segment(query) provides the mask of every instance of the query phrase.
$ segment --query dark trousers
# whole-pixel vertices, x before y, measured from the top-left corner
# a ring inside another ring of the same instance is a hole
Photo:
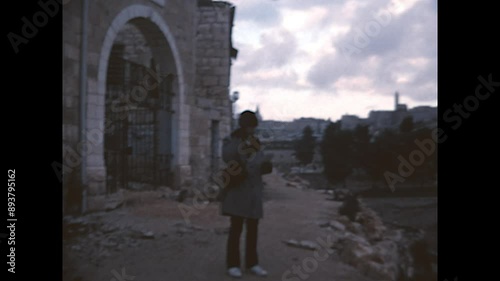
[[[234,267],[240,267],[240,238],[243,226],[244,221],[246,221],[246,239],[245,260],[245,264],[247,269],[252,267],[258,264],[257,246],[258,226],[258,219],[253,219],[231,216],[230,221],[231,225],[230,226],[229,234],[227,244],[227,268]]]

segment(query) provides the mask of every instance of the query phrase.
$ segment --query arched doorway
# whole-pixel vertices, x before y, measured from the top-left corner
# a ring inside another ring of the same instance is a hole
[[[156,186],[172,184],[173,172],[187,164],[187,149],[182,146],[187,130],[188,118],[184,103],[184,82],[181,61],[173,37],[164,21],[152,8],[140,5],[132,5],[121,11],[112,22],[103,42],[98,71],[98,94],[102,96],[105,104],[102,108],[104,119],[99,127],[104,129],[102,149],[96,149],[103,154],[95,155],[94,165],[101,159],[106,172],[106,193],[112,193],[118,188],[127,188],[148,185]],[[89,165],[88,170],[94,168]]]
[[[113,193],[119,188],[141,188],[147,186],[172,185],[172,117],[174,113],[172,101],[174,95],[175,63],[160,32],[154,25],[145,19],[133,19],[125,24],[118,34],[113,45],[108,64],[105,104],[105,119],[108,124],[105,131],[104,155],[107,172],[106,184],[108,193]],[[154,49],[159,49],[155,58]],[[163,60],[163,66],[156,62]]]

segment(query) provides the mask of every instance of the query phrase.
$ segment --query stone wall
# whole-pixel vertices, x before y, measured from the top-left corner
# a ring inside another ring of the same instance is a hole
[[[222,165],[220,158],[220,150],[222,139],[230,133],[230,118],[229,81],[231,62],[230,52],[231,44],[231,4],[223,2],[219,2],[201,6],[198,10],[196,40],[196,74],[194,94],[190,99],[190,103],[194,105],[191,111],[191,134],[190,138],[191,150],[190,162],[193,173],[194,187],[202,187],[216,167],[212,165],[214,156],[218,165]],[[213,121],[218,121],[218,138],[212,141],[212,127]],[[212,149],[212,142],[216,143],[217,149]]]
[[[105,119],[104,103],[105,99],[105,76],[110,50],[119,32],[130,19],[141,18],[155,27],[156,37],[162,36],[169,43],[178,77],[176,117],[174,126],[176,134],[175,146],[175,171],[178,185],[182,185],[189,178],[191,171],[189,164],[190,149],[189,144],[189,117],[190,101],[187,97],[194,95],[196,26],[197,16],[197,0],[148,1],[144,0],[109,0],[105,1],[89,1],[87,48],[87,92],[85,118],[86,128],[80,128],[80,53],[82,1],[71,1],[63,5],[63,116],[63,168],[64,188],[69,188],[67,182],[69,171],[80,172],[82,155],[78,148],[80,144],[79,133],[81,129],[85,130],[88,135],[85,171],[87,176],[87,195],[101,198],[106,195],[105,181],[106,173],[103,142]],[[92,205],[90,199],[87,204]]]
[[[63,124],[63,193],[82,194],[83,209],[92,210],[103,209],[107,198],[106,179],[107,173],[104,161],[104,131],[108,125],[105,112],[106,78],[111,50],[114,43],[124,44],[127,59],[147,66],[151,56],[158,60],[160,72],[175,73],[172,149],[174,156],[174,188],[183,188],[205,184],[215,167],[222,165],[220,150],[222,139],[230,133],[230,114],[229,88],[232,47],[231,40],[232,21],[234,14],[234,8],[231,3],[190,0],[117,0],[95,1],[88,0],[87,71],[84,120],[86,128],[81,128],[80,111],[80,59],[82,16],[82,1],[71,1],[63,5]],[[87,151],[82,153],[79,134],[86,131],[87,138],[84,143]],[[82,166],[86,175],[84,184],[80,184]],[[212,129],[213,124],[217,124],[217,130]]]

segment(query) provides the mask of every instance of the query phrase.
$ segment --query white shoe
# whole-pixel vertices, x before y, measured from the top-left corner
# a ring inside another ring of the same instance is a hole
[[[227,272],[228,274],[229,275],[234,278],[240,278],[242,277],[242,273],[240,268],[236,267],[232,267],[230,268],[229,268]]]
[[[260,265],[256,265],[251,268],[250,267],[250,271],[254,274],[258,276],[264,277],[268,275],[267,271],[263,269]]]

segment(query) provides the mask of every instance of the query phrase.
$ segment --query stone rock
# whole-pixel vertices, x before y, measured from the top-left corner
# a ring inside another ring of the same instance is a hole
[[[72,250],[77,251],[81,251],[81,246],[79,245],[73,245],[71,248]]]
[[[338,201],[343,201],[347,199],[348,197],[352,196],[352,193],[347,189],[341,188],[343,189],[335,189],[332,194],[334,199]]]
[[[99,252],[98,257],[107,257],[111,256],[110,252],[108,250],[104,249],[103,249]]]
[[[306,180],[302,180],[301,184],[304,189],[308,189],[310,186],[310,182]]]
[[[298,241],[294,239],[289,239],[291,240],[282,241],[286,244],[290,246],[295,247],[311,250],[315,250],[319,248],[319,247],[315,242],[306,240]]]
[[[399,229],[395,230],[389,230],[384,233],[384,237],[385,239],[397,242],[401,241],[403,238],[403,231]]]
[[[283,241],[283,242],[288,245],[291,246],[298,246],[300,245],[299,241],[298,241],[294,239],[289,239],[291,240]]]
[[[333,229],[341,231],[345,231],[346,228],[345,225],[337,221],[333,220],[332,220],[328,223]]]
[[[346,230],[353,233],[358,235],[362,235],[364,236],[365,234],[363,230],[363,229],[362,225],[356,222],[354,222],[350,224],[346,227]]]
[[[108,239],[101,240],[100,245],[104,247],[115,247],[119,244],[112,238],[114,237],[109,237],[111,238],[106,238]]]
[[[319,248],[317,244],[315,242],[306,240],[304,240],[300,242],[300,246],[303,248],[311,250],[315,250]]]
[[[369,209],[364,208],[361,212],[359,212],[356,218],[356,221],[363,225],[363,228],[367,236],[371,240],[381,240],[386,230],[386,228],[383,223],[379,216],[373,211]]]
[[[356,267],[358,265],[365,259],[374,253],[373,249],[368,242],[368,241],[360,236],[353,234],[348,234],[341,240],[343,245],[341,250],[340,256],[344,262],[351,265]]]
[[[184,222],[177,222],[172,225],[176,227],[187,225],[186,224],[185,222]]]
[[[351,223],[351,222],[347,216],[343,215],[336,218],[338,219],[335,219],[346,226]]]
[[[197,231],[201,231],[205,229],[204,228],[199,226],[194,225],[190,225],[190,228]]]
[[[188,191],[187,189],[183,189],[183,190],[176,191],[172,193],[171,198],[176,201],[179,202],[184,202],[188,196]]]
[[[373,262],[374,261],[382,261],[379,263],[390,264],[398,264],[400,260],[399,261],[398,247],[395,242],[389,240],[385,240],[380,242],[379,242],[373,247],[374,249],[374,253],[372,257]]]
[[[163,193],[167,195],[170,195],[173,191],[170,187],[166,186],[161,186],[157,189]]]
[[[109,233],[117,231],[119,228],[117,226],[113,225],[103,225],[101,228],[102,232],[106,234]]]
[[[361,272],[363,274],[368,277],[378,280],[396,281],[397,279],[397,269],[391,266],[386,266],[382,264],[371,261],[367,261],[369,262],[361,263],[355,268],[358,268]]]
[[[145,231],[144,233],[143,231],[143,235],[142,238],[147,239],[154,239],[155,237],[154,233],[151,231]]]
[[[178,234],[189,234],[193,232],[192,229],[184,227],[181,227],[177,229],[176,232]]]
[[[108,197],[105,201],[105,211],[110,211],[118,208],[122,206],[125,200],[124,198],[124,194],[122,189],[120,189],[120,190],[113,194]]]
[[[318,224],[318,226],[322,228],[330,226],[330,223],[327,221],[320,221],[316,223]]]

